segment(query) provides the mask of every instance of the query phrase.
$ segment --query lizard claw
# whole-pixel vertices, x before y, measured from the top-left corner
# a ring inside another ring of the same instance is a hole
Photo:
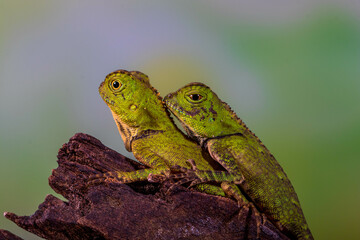
[[[265,215],[259,212],[253,203],[248,203],[244,206],[244,205],[242,206],[247,208],[247,209],[251,209],[251,212],[255,213],[254,214],[255,219],[256,223],[257,235],[256,239],[261,239],[260,237],[261,229],[261,225],[265,224]]]
[[[191,182],[191,183],[188,188],[190,188],[198,184],[202,183],[202,180],[199,178],[195,178],[197,179],[193,179]]]
[[[98,173],[100,174],[94,174],[89,176],[87,183],[86,182],[87,187],[98,185],[99,185],[105,182],[106,177],[105,177],[103,173]]]
[[[174,190],[172,189],[174,189],[179,186],[190,182],[190,185],[187,187],[190,188],[194,186],[203,182],[201,178],[198,176],[197,171],[198,171],[195,165],[192,166],[197,170],[189,169],[181,167],[179,168],[183,171],[182,173],[172,174],[168,177],[171,179],[180,179],[180,180],[171,185],[168,190],[167,193],[168,194]]]
[[[176,187],[181,186],[181,185],[186,183],[191,182],[194,180],[192,179],[186,178],[182,178],[182,179],[172,184],[166,192],[166,195],[170,195]]]
[[[178,165],[173,165],[175,166],[171,167],[172,170],[178,172],[186,172],[190,169],[183,167],[182,167]]]
[[[195,170],[193,171],[198,170],[195,162],[193,159],[188,159],[187,162],[189,162],[192,168],[192,170]]]

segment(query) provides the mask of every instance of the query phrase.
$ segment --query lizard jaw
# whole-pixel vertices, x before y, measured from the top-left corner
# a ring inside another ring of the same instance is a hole
[[[101,95],[103,100],[109,105],[110,105],[114,106],[115,104],[115,102],[109,98],[109,97],[104,94]]]
[[[170,101],[166,99],[164,100],[166,104],[166,105],[170,110],[171,112],[175,112],[174,111],[182,115],[187,117],[188,116],[185,112]]]

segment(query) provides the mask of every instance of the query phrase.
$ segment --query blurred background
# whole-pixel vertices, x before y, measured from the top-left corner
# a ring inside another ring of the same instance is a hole
[[[77,132],[83,132],[96,137],[106,145],[127,156],[132,157],[125,149],[110,112],[96,90],[107,74],[117,69],[139,70],[149,75],[152,84],[163,96],[190,82],[199,81],[208,85],[225,101],[229,104],[276,157],[290,178],[298,194],[306,217],[315,239],[360,239],[360,173],[359,149],[360,125],[360,1],[258,1],[221,1],[209,0],[187,1],[64,1],[11,1],[1,0],[0,5],[0,212],[10,211],[20,215],[29,215],[34,213],[47,194],[57,194],[47,185],[51,170],[57,167],[56,158],[58,148]],[[26,239],[40,239],[16,226],[0,215],[0,228],[9,230]]]

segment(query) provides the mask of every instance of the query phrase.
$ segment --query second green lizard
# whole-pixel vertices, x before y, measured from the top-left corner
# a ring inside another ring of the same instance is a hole
[[[263,212],[279,229],[293,238],[300,239],[313,239],[312,235],[309,229],[302,211],[298,198],[292,185],[282,168],[269,151],[262,143],[245,125],[230,108],[226,103],[222,102],[212,90],[204,84],[198,83],[192,83],[168,95],[164,100],[167,106],[180,121],[189,135],[197,140],[211,155],[215,159],[231,174],[241,176],[243,181],[240,185],[242,189],[261,212]],[[199,169],[197,182],[216,181],[220,182],[222,181]]]

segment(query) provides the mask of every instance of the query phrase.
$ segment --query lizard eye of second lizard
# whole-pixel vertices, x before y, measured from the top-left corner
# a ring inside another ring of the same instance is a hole
[[[201,100],[203,97],[201,95],[197,94],[192,94],[188,96],[191,97],[189,98],[195,101]]]

